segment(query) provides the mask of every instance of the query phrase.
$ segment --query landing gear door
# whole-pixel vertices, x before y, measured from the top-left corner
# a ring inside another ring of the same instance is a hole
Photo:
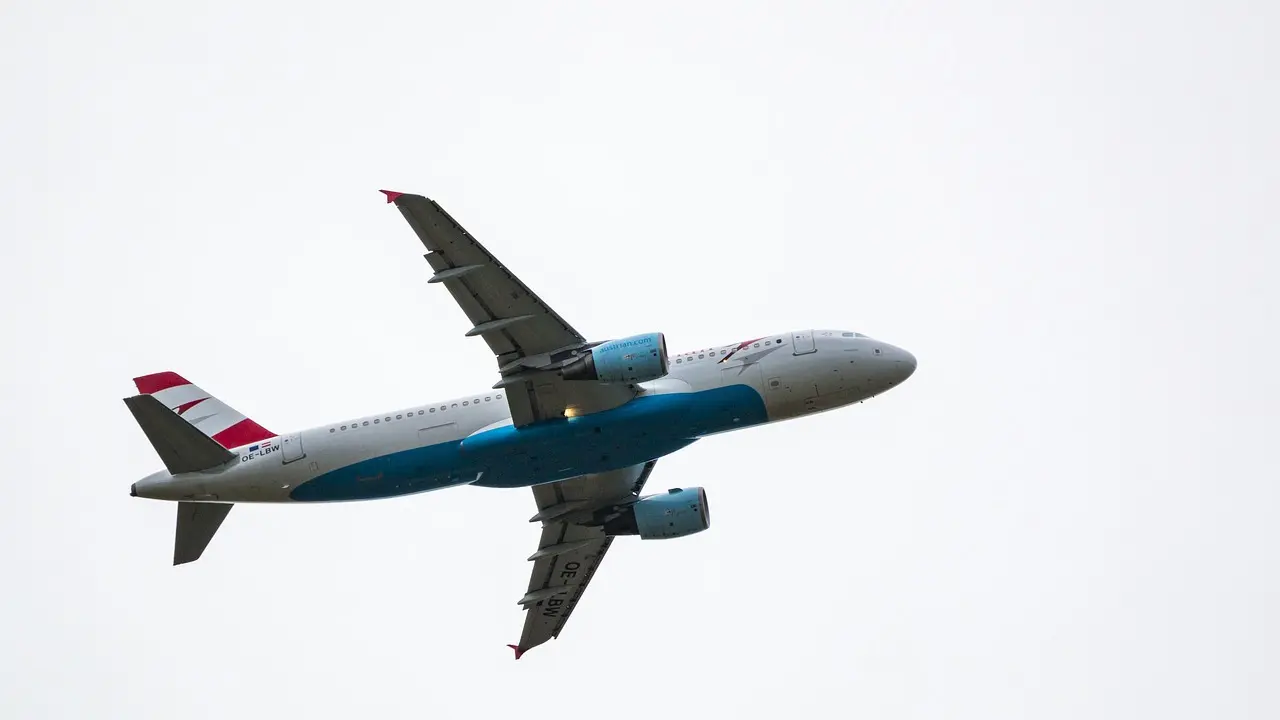
[[[283,463],[287,464],[305,457],[305,452],[303,448],[301,434],[294,434],[283,437],[281,445]]]
[[[793,334],[793,355],[801,355],[816,352],[816,347],[812,329],[811,330],[795,331]]]

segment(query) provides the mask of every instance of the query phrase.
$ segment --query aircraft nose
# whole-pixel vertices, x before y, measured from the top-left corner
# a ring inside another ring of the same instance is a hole
[[[897,382],[902,382],[909,378],[915,372],[917,365],[917,360],[913,354],[901,348],[897,348],[898,357],[894,361],[899,373],[901,374],[901,379]]]
[[[916,371],[917,361],[913,354],[901,348],[890,346],[885,353],[888,366],[887,379],[891,387],[900,384],[909,378]]]

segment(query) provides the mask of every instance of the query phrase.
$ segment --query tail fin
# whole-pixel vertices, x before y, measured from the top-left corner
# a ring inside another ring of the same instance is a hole
[[[276,435],[174,372],[162,372],[135,378],[134,382],[139,393],[152,396],[204,434],[211,438],[224,448],[230,449],[272,438]]]
[[[232,461],[235,455],[167,409],[154,396],[139,395],[124,399],[124,401],[171,475],[204,471]]]

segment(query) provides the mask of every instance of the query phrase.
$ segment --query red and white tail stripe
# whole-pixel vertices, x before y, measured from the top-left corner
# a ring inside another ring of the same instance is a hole
[[[225,448],[230,449],[272,438],[276,435],[174,372],[162,372],[134,378],[138,393],[152,395],[191,424]]]

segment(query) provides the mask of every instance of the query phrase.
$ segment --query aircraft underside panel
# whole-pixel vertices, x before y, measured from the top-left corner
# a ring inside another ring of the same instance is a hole
[[[369,499],[421,492],[466,483],[489,487],[522,487],[557,481],[584,474],[606,472],[642,463],[681,449],[706,434],[768,421],[762,396],[749,385],[738,384],[694,393],[674,393],[641,397],[621,407],[599,413],[519,428],[508,425],[482,430],[462,440],[424,446],[355,463],[324,474],[296,487],[289,496],[296,501],[325,501]]]

